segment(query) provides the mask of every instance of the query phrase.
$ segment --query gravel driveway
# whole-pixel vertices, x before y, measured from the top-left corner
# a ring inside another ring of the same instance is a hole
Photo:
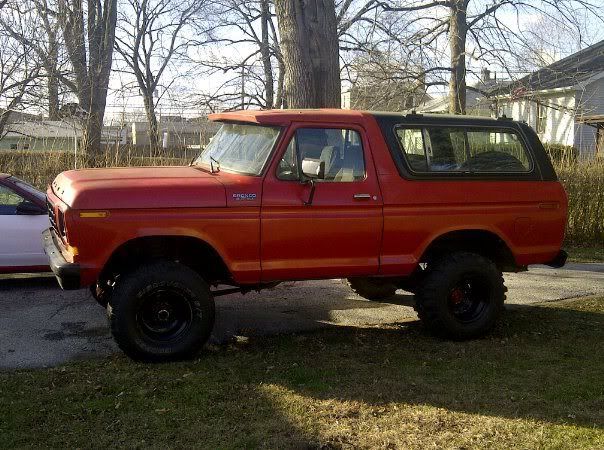
[[[87,290],[73,291],[61,291],[53,277],[0,278],[0,369],[53,366],[72,360],[94,356],[103,356],[117,351],[108,331],[105,313],[90,296]],[[340,280],[323,281],[293,282],[284,283],[273,289],[245,295],[237,294],[216,298],[217,313],[216,324],[212,338],[215,343],[225,342],[238,335],[275,334],[307,330],[330,325],[340,325],[366,327],[418,319],[411,306],[413,297],[401,291],[390,304],[365,301],[357,296]],[[563,269],[552,269],[536,266],[524,273],[505,275],[508,288],[508,304],[526,304],[592,295],[604,295],[604,264],[569,264]]]

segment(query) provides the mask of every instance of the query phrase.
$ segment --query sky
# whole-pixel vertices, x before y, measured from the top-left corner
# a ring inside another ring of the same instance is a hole
[[[585,23],[580,44],[568,36],[558,26],[556,34],[550,35],[551,24],[542,24],[542,16],[538,14],[525,14],[518,16],[514,11],[504,11],[497,14],[502,23],[513,30],[532,29],[543,36],[543,51],[552,62],[600,40],[604,38],[604,28],[601,23],[594,20]],[[158,106],[158,115],[181,115],[187,117],[195,117],[203,113],[202,109],[191,104],[187,94],[192,91],[201,92],[213,92],[227,80],[233,77],[235,73],[215,73],[211,76],[196,72],[189,72],[187,68],[179,67],[169,67],[165,74],[164,80],[177,79],[166,94],[159,90],[159,95],[163,95]],[[111,79],[106,114],[106,122],[119,122],[125,118],[130,119],[137,115],[144,121],[144,111],[142,99],[137,93],[139,89],[135,88],[124,90],[119,88],[124,85],[135,86],[133,77],[120,71],[123,65],[117,59],[114,65],[115,70]],[[198,57],[206,59],[211,58],[217,60],[238,60],[249,53],[249,46],[243,45],[208,46]],[[477,81],[476,74],[484,67],[488,68],[500,79],[509,79],[510,74],[505,72],[504,68],[495,64],[485,64],[484,60],[468,58],[468,67],[471,72],[468,76],[468,84]],[[446,95],[446,86],[438,86],[429,89],[432,96]],[[442,51],[441,58],[446,61],[448,57],[448,44],[445,39],[438,44]],[[474,3],[479,11],[491,2],[486,0],[478,0]],[[470,54],[477,52],[470,44],[467,49]],[[510,75],[518,78],[525,73],[516,72]]]

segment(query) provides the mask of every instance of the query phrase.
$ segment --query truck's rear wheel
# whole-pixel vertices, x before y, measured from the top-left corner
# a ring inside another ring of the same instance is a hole
[[[389,280],[384,278],[362,277],[364,278],[350,278],[346,280],[353,291],[360,296],[368,300],[377,301],[386,299],[395,295],[397,289],[396,285]]]
[[[136,360],[151,362],[161,362],[185,359],[194,356],[200,349],[210,336],[214,322],[214,302],[207,284],[196,272],[181,264],[165,261],[143,266],[121,277],[110,298],[108,308],[112,334],[120,348],[129,356]]]
[[[438,261],[429,269],[416,293],[416,309],[420,318],[430,332],[438,336],[460,340],[476,338],[490,331],[501,314],[506,292],[501,272],[492,261],[477,254],[465,252],[457,252],[443,258]]]

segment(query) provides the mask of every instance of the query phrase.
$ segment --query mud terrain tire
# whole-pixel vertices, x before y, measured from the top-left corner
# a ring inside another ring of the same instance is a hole
[[[482,336],[491,330],[502,313],[506,290],[501,272],[492,261],[480,255],[467,252],[457,252],[446,256],[435,262],[427,272],[416,293],[416,308],[419,317],[430,332],[437,336],[457,340],[473,339]]]
[[[213,328],[215,311],[213,298],[206,282],[193,270],[181,264],[168,261],[161,261],[142,266],[121,277],[109,299],[108,312],[112,333],[119,347],[130,357],[135,360],[149,362],[163,362],[187,359],[196,355],[209,337]]]

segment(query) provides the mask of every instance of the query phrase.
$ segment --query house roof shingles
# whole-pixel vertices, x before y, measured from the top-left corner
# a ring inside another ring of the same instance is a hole
[[[528,91],[537,91],[561,88],[573,87],[588,80],[594,76],[604,71],[604,40],[553,63],[516,81],[503,89],[497,89],[492,93],[505,93],[520,89]]]

